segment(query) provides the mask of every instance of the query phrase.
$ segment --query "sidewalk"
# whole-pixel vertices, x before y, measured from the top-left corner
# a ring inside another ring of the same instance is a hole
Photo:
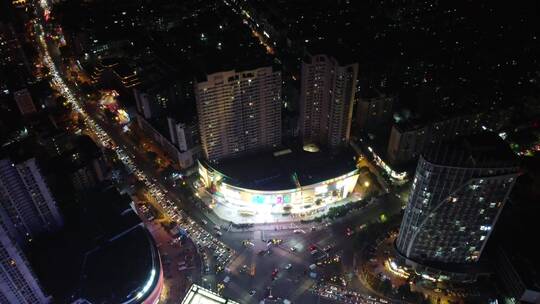
[[[177,304],[182,300],[192,283],[200,281],[201,267],[200,257],[198,256],[197,249],[190,239],[181,246],[179,242],[173,243],[173,238],[158,222],[152,221],[150,222],[146,221],[145,224],[155,240],[160,253],[164,275],[164,286],[159,303],[169,304]],[[185,265],[186,269],[180,270],[180,265]]]
[[[248,232],[264,230],[265,231],[271,231],[294,230],[299,229],[308,232],[314,227],[320,229],[322,225],[339,223],[339,222],[348,220],[352,217],[356,216],[360,213],[373,206],[374,204],[370,203],[361,208],[352,210],[344,216],[337,218],[333,220],[325,219],[321,222],[309,221],[302,222],[298,221],[278,222],[274,223],[252,224],[243,228],[234,227],[230,222],[218,217],[214,212],[204,212],[204,215],[214,224],[220,226],[227,231],[238,232]]]

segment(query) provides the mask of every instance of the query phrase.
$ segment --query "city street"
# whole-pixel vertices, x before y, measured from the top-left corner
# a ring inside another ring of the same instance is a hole
[[[342,220],[337,221],[327,227],[320,223],[314,223],[307,225],[301,230],[305,232],[295,233],[291,229],[283,230],[259,230],[243,232],[225,232],[222,239],[239,253],[229,266],[230,273],[225,273],[217,277],[222,280],[228,275],[231,279],[224,294],[234,299],[240,299],[242,303],[256,303],[269,294],[267,288],[271,288],[273,296],[291,300],[295,303],[314,303],[320,299],[309,290],[322,278],[329,278],[334,275],[344,277],[349,288],[369,294],[369,291],[361,286],[354,275],[356,268],[353,261],[355,253],[351,243],[355,235],[347,236],[347,228],[357,232],[363,224],[376,221],[381,213],[390,215],[400,211],[400,204],[398,199],[381,199]],[[317,266],[313,271],[309,267],[317,261],[318,254],[311,255],[310,250],[311,245],[320,253],[326,252],[328,256],[340,255],[340,261],[337,268],[329,266]],[[283,241],[278,245],[267,245],[269,240],[273,239]],[[245,246],[241,245],[243,240],[247,240],[254,245]],[[272,281],[272,273],[276,268],[278,271],[276,279]],[[310,272],[317,273],[317,278],[313,279],[308,276]],[[250,290],[255,290],[255,295],[249,295]],[[289,263],[293,267],[289,269],[284,269]],[[248,288],[239,288],[238,286],[252,286]],[[321,298],[321,303],[329,300]]]
[[[303,224],[300,229],[293,230],[297,225],[288,227],[284,224],[255,226],[247,232],[236,229],[227,231],[228,225],[205,213],[195,206],[195,202],[183,196],[182,191],[176,187],[172,187],[163,180],[156,168],[144,155],[140,145],[118,127],[102,119],[95,113],[87,112],[75,88],[70,88],[57,70],[53,60],[47,52],[48,45],[41,34],[41,45],[44,52],[44,60],[50,69],[53,76],[53,84],[85,119],[89,132],[104,146],[113,147],[123,164],[142,181],[168,217],[174,218],[176,214],[180,214],[178,221],[187,231],[201,251],[204,273],[199,283],[218,291],[224,285],[223,294],[242,303],[257,303],[263,299],[288,299],[294,303],[328,303],[334,301],[328,297],[322,297],[314,291],[316,283],[322,280],[327,281],[334,277],[339,279],[335,284],[344,284],[351,289],[367,293],[355,278],[354,252],[352,241],[354,232],[360,230],[362,225],[377,221],[382,214],[389,216],[401,211],[400,200],[387,196],[383,199],[375,199],[371,204],[352,214],[329,225],[319,223]],[[330,258],[338,257],[337,267],[324,264],[317,266],[316,263]],[[171,289],[167,294],[174,299],[181,296]],[[166,256],[179,255],[181,250],[176,253],[168,247]],[[217,240],[218,236],[215,230],[216,222],[221,232],[221,241]],[[183,289],[184,284],[174,285],[168,287]],[[216,267],[216,260],[220,260],[223,267]],[[176,270],[168,269],[167,275],[174,277],[171,273]],[[184,275],[180,280],[188,280]],[[192,276],[191,280],[197,280],[196,276]],[[288,229],[277,229],[284,226]],[[217,257],[215,252],[221,252]],[[172,208],[173,204],[179,208]]]

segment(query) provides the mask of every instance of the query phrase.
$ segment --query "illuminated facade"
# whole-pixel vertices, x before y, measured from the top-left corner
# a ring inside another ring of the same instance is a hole
[[[353,191],[358,179],[358,174],[356,169],[332,178],[306,185],[301,185],[294,175],[290,178],[296,182],[296,187],[268,190],[251,189],[237,186],[230,179],[220,172],[206,164],[199,163],[199,174],[204,185],[213,196],[215,203],[229,210],[230,217],[226,220],[234,221],[234,218],[242,217],[249,221],[255,222],[257,218],[261,219],[263,215],[270,221],[272,217],[287,216],[296,217],[299,221],[303,217],[324,214],[334,204],[346,199]]]
[[[214,292],[195,284],[193,284],[188,291],[187,295],[185,297],[180,304],[238,304],[238,302],[233,301],[229,299],[224,298]]]

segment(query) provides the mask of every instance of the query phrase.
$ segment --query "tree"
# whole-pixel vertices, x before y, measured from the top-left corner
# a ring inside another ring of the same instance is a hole
[[[383,279],[381,282],[380,287],[380,291],[385,294],[390,293],[392,289],[392,285],[390,280],[388,279]]]
[[[170,165],[169,164],[166,168],[165,167],[161,173],[164,178],[168,180],[172,180],[172,174],[176,172],[176,170]]]
[[[150,159],[153,163],[156,160],[158,156],[157,153],[156,153],[152,151],[147,151],[146,154],[147,158]]]
[[[413,300],[414,297],[415,299],[415,294],[413,293],[409,284],[404,284],[400,286],[399,286],[397,290],[397,293],[400,298],[404,300]]]
[[[431,304],[431,299],[430,301],[429,297],[421,297],[419,303],[422,304]]]

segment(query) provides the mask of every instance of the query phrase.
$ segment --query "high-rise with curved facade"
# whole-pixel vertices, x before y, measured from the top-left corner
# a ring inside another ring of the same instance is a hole
[[[465,137],[435,145],[421,155],[416,171],[408,204],[405,211],[396,245],[399,252],[406,258],[418,263],[429,265],[471,264],[479,260],[489,237],[518,175],[518,165],[513,153],[509,148],[498,136],[491,134],[484,134],[472,137]]]

